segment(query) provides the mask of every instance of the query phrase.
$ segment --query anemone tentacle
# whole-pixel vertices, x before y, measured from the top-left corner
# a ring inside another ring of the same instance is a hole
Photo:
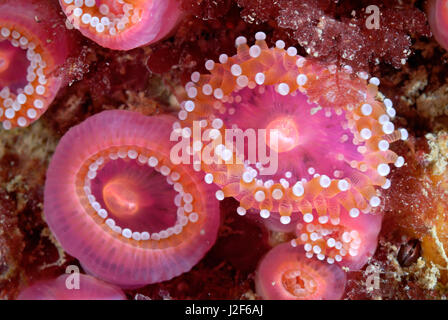
[[[74,274],[64,274],[55,279],[49,280],[42,280],[37,282],[23,290],[18,296],[18,300],[126,300],[126,297],[122,290],[110,284],[106,283],[91,276],[83,274],[79,274],[75,275],[77,279],[70,279]]]

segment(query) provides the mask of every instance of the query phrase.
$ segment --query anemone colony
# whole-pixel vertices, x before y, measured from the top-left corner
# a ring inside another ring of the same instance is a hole
[[[89,276],[81,275],[82,290],[73,292],[65,290],[67,276],[39,282],[23,291],[19,299],[125,299],[122,291],[103,281],[125,288],[136,288],[169,280],[189,271],[201,260],[215,243],[221,221],[218,201],[231,196],[238,201],[237,215],[260,218],[269,229],[288,233],[292,237],[271,249],[261,260],[255,274],[255,292],[264,299],[340,299],[344,293],[347,270],[360,271],[375,252],[382,221],[382,192],[392,186],[388,177],[392,166],[401,168],[406,159],[389,148],[396,142],[408,139],[408,132],[392,123],[396,114],[392,101],[379,92],[380,79],[346,65],[326,64],[298,54],[297,48],[279,40],[270,48],[265,32],[256,32],[253,46],[242,35],[235,40],[236,55],[220,54],[218,61],[206,60],[204,72],[194,71],[186,85],[177,118],[169,114],[146,116],[131,111],[111,110],[96,114],[70,129],[60,140],[47,170],[44,194],[44,214],[50,230],[65,251],[77,259]],[[55,8],[32,0],[0,3],[0,118],[4,129],[27,126],[39,118],[51,103],[64,83],[60,73],[75,43],[69,29],[75,28],[83,35],[103,47],[116,50],[128,50],[154,43],[169,35],[184,15],[180,2],[175,0],[106,1],[92,0],[59,0],[60,7],[67,18],[63,24]],[[429,18],[437,40],[447,48],[446,25],[447,1],[432,0],[429,7]],[[193,138],[193,143],[184,149],[189,163],[173,162],[173,149],[179,140]],[[243,134],[242,145],[226,138],[229,132]],[[270,170],[274,154],[277,166]]]

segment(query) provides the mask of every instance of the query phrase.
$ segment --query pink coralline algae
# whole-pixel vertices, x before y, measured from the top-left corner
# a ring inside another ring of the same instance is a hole
[[[152,0],[124,1],[66,0],[58,0],[68,18],[69,25],[74,27],[79,30],[82,34],[104,47],[119,50],[128,50],[156,42],[169,34],[183,16],[178,0]]]
[[[346,265],[356,269],[361,267],[375,250],[377,237],[381,223],[381,217],[377,212],[381,204],[380,188],[390,188],[390,181],[386,178],[390,171],[390,163],[400,168],[406,160],[389,149],[390,144],[408,138],[407,130],[396,128],[391,121],[396,115],[391,100],[379,96],[378,90],[379,80],[364,73],[354,74],[349,66],[340,71],[335,65],[325,66],[299,56],[295,47],[285,48],[285,43],[280,39],[272,49],[267,46],[264,33],[260,32],[255,35],[256,43],[249,47],[244,36],[236,39],[237,55],[230,57],[224,54],[219,57],[219,62],[207,61],[206,66],[210,74],[193,73],[185,88],[189,99],[183,102],[178,116],[181,121],[174,128],[185,137],[195,136],[199,126],[202,131],[204,144],[193,141],[193,162],[199,157],[203,161],[194,165],[206,171],[205,182],[217,184],[221,189],[216,194],[218,201],[231,196],[241,202],[237,211],[241,216],[255,209],[264,220],[280,214],[280,223],[289,224],[292,219],[307,224],[292,244],[303,243],[309,259],[314,256],[331,264],[339,262],[345,257]],[[277,157],[275,169],[272,173],[273,154]]]
[[[0,120],[3,124],[3,129],[9,129],[13,127],[25,127],[39,118],[46,110],[55,97],[62,84],[63,80],[57,69],[66,62],[66,60],[73,48],[73,41],[66,29],[58,14],[57,8],[47,2],[19,0],[12,2],[4,2],[0,4]]]
[[[135,287],[168,280],[190,270],[205,254],[215,242],[220,220],[218,203],[213,200],[213,187],[203,183],[203,177],[185,165],[173,165],[170,160],[170,134],[174,120],[169,116],[147,117],[128,111],[104,111],[73,128],[62,138],[48,168],[44,198],[44,210],[46,219],[51,229],[65,250],[78,259],[86,270],[104,280],[126,287]]]
[[[126,300],[126,296],[120,289],[113,286],[88,275],[79,274],[74,276],[80,278],[72,280],[70,275],[62,275],[55,279],[39,281],[21,292],[18,297],[18,300]]]
[[[430,0],[428,6],[428,19],[434,36],[441,46],[448,50],[448,1],[444,0]]]
[[[262,259],[260,264],[257,269],[255,282],[257,292],[263,299],[286,300],[332,300],[339,299],[343,296],[346,280],[346,276],[344,271],[337,265],[330,265],[316,259],[307,259],[303,251],[292,247],[288,244],[280,244],[272,249]]]

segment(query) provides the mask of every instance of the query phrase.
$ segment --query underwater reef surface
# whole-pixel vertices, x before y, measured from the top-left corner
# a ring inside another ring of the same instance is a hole
[[[207,73],[207,60],[218,61],[223,53],[231,57],[236,54],[235,39],[244,35],[253,44],[255,32],[264,31],[269,47],[279,39],[284,40],[283,47],[293,46],[300,55],[313,62],[340,67],[350,66],[355,73],[363,71],[380,80],[379,91],[392,101],[396,112],[394,123],[397,128],[406,128],[410,137],[404,142],[391,144],[390,150],[406,159],[405,165],[390,168],[390,187],[381,192],[381,204],[374,206],[383,216],[375,253],[360,270],[344,268],[346,283],[341,299],[445,299],[448,280],[448,218],[447,214],[448,162],[448,54],[431,35],[426,13],[428,4],[424,1],[353,1],[195,0],[183,0],[177,3],[183,14],[175,17],[177,25],[154,42],[125,51],[116,51],[103,47],[72,29],[67,29],[67,39],[55,39],[67,42],[67,52],[57,52],[63,61],[56,63],[49,79],[57,79],[58,92],[30,126],[0,131],[0,299],[15,299],[23,289],[38,280],[55,278],[63,274],[69,265],[82,266],[78,260],[66,252],[47,225],[44,213],[44,190],[47,168],[59,142],[67,131],[95,114],[108,110],[128,110],[152,117],[163,114],[177,115],[188,95],[184,87],[190,81],[192,72]],[[262,299],[256,288],[256,269],[263,257],[273,246],[298,238],[294,231],[269,229],[262,220],[240,215],[239,202],[232,197],[219,202],[221,222],[215,243],[204,257],[189,271],[166,281],[124,291],[128,299]],[[381,32],[364,28],[368,5],[378,5],[381,13],[380,24]],[[58,13],[53,17],[65,26],[66,17],[59,9],[59,1],[42,0],[40,5],[54,8]],[[368,287],[373,274],[377,282]],[[9,0],[0,0],[0,5],[7,4]]]

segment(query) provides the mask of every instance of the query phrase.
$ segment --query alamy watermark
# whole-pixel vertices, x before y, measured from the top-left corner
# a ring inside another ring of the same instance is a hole
[[[194,121],[191,129],[174,129],[171,134],[170,141],[178,142],[171,148],[170,157],[173,164],[197,164],[205,163],[206,165],[219,164],[256,164],[259,171],[260,175],[272,175],[276,173],[278,168],[278,152],[282,147],[282,139],[284,139],[281,130],[273,129],[247,129],[243,131],[242,129],[227,129],[223,130],[224,134],[216,128],[202,130],[201,121]]]
[[[371,30],[373,29],[377,30],[380,29],[380,10],[378,6],[374,5],[369,5],[366,9],[366,14],[370,15],[367,17],[365,25],[366,25],[366,28]]]
[[[380,282],[381,278],[380,277],[380,273],[378,269],[371,265],[367,267],[366,271],[367,277],[365,282],[365,286],[367,290],[367,292],[371,292],[375,290],[379,290],[380,288]]]
[[[74,265],[70,265],[66,267],[65,273],[68,274],[68,275],[65,281],[65,285],[68,290],[79,290],[80,288],[80,270],[78,266]]]

